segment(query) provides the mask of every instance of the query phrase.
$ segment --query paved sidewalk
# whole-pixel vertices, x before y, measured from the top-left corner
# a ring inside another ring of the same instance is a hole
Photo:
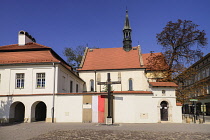
[[[33,123],[23,123],[14,125],[4,126],[0,126],[0,140],[24,140],[28,139],[37,140],[41,139],[54,140],[58,139],[60,140],[65,139],[63,140],[80,139],[108,139],[137,139],[135,140],[144,139],[152,140],[150,139],[159,140],[169,139],[190,140],[210,140],[210,124],[179,124],[169,123],[161,124],[163,123],[151,124],[122,124],[111,126],[89,123],[53,123],[35,122]]]

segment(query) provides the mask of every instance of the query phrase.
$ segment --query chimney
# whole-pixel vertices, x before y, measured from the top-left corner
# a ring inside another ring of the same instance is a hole
[[[27,33],[29,32],[26,32],[22,30],[23,31],[19,31],[18,36],[18,45],[25,45],[30,42],[36,42],[36,41],[32,36]]]

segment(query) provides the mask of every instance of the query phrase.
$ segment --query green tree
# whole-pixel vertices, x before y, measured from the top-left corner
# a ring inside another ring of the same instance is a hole
[[[163,51],[164,57],[168,66],[167,68],[166,77],[165,81],[172,81],[172,79],[182,72],[194,62],[202,57],[203,53],[202,54],[201,48],[204,48],[207,44],[207,40],[205,31],[197,29],[199,25],[196,24],[189,20],[182,20],[178,19],[177,22],[175,22],[169,21],[166,26],[167,27],[164,27],[162,32],[156,35],[157,41],[157,43],[163,47]],[[158,60],[160,56],[158,56],[156,61]]]
[[[85,46],[80,46],[82,45],[78,46],[75,48],[71,47],[69,48],[65,48],[63,52],[64,56],[68,57],[67,58],[67,63],[73,67],[74,68],[78,68],[82,60],[83,55],[86,48]],[[99,47],[97,47],[92,47],[92,49],[95,49]]]
[[[81,63],[84,52],[86,47],[84,46],[79,46],[74,49],[75,48],[65,48],[63,53],[65,57],[66,55],[67,59],[67,63],[73,67],[75,67],[73,68],[79,67],[80,63]]]

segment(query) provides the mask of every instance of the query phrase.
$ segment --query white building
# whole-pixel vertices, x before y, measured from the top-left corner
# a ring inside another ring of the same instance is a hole
[[[26,122],[41,120],[52,121],[52,114],[54,114],[55,121],[62,121],[81,122],[82,120],[79,114],[81,114],[82,99],[81,95],[76,96],[72,96],[72,94],[80,92],[80,94],[83,90],[84,81],[80,78],[73,72],[71,67],[64,61],[49,47],[44,46],[36,43],[32,41],[33,39],[29,36],[27,32],[20,31],[18,36],[19,38],[19,44],[9,45],[0,47],[0,103],[0,118],[1,122],[15,121],[19,121],[23,120]],[[70,114],[71,114],[71,118],[63,119]],[[53,113],[53,105],[56,113]],[[76,109],[76,105],[78,108]]]
[[[73,72],[71,67],[49,47],[32,42],[35,41],[27,32],[19,31],[19,43],[14,45],[0,46],[0,122],[22,121],[29,122],[33,121],[60,122],[84,122],[105,123],[108,111],[107,106],[107,85],[98,85],[98,82],[107,82],[107,73],[111,74],[111,81],[118,81],[117,84],[112,84],[111,115],[113,123],[155,123],[163,121],[182,123],[181,105],[176,103],[175,89],[177,85],[170,82],[158,82],[157,78],[163,78],[161,74],[155,77],[152,71],[147,67],[149,54],[142,54],[140,46],[132,47],[131,32],[127,11],[123,34],[124,38],[123,43],[124,46],[120,48],[86,49],[79,70],[78,68],[79,76]]]

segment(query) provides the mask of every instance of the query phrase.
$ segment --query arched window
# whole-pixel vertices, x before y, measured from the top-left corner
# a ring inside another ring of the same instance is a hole
[[[133,89],[133,81],[130,77],[129,82],[129,91],[132,91]]]
[[[94,80],[92,78],[90,81],[90,91],[94,91]]]

